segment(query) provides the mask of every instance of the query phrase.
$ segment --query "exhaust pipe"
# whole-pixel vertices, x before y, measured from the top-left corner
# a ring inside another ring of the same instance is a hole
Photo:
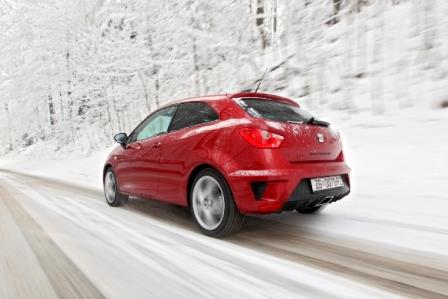
[[[330,203],[334,198],[334,196],[327,196],[323,198],[316,206],[320,206]]]

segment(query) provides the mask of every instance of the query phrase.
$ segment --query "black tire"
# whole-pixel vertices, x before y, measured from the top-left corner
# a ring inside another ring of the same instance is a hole
[[[229,187],[223,176],[218,172],[211,168],[206,168],[198,173],[193,182],[189,191],[190,195],[190,208],[193,219],[201,231],[206,235],[219,238],[237,231],[244,225],[245,216],[241,214],[235,204],[233,196]],[[202,226],[200,223],[193,207],[193,192],[198,181],[207,176],[214,178],[218,182],[219,186],[223,193],[224,205],[224,210],[222,219],[219,225],[214,229],[210,230]]]
[[[326,207],[324,206],[316,206],[318,207],[302,208],[300,207],[295,209],[297,212],[303,214],[312,214],[317,213],[321,211]]]
[[[115,173],[113,172],[112,168],[108,168],[105,173],[103,181],[103,185],[104,193],[106,198],[106,202],[112,207],[116,207],[120,206],[128,201],[129,196],[123,194],[119,192],[118,184]],[[108,193],[106,183],[107,185],[110,179],[114,180],[113,181],[114,187],[114,195],[112,196]]]

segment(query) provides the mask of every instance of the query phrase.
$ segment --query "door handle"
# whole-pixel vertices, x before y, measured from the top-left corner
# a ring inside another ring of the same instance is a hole
[[[157,142],[153,144],[152,147],[153,148],[159,148],[160,147],[162,143],[161,142]]]
[[[139,143],[134,143],[136,144],[131,144],[129,147],[132,149],[136,150],[140,150],[142,147],[143,146]]]

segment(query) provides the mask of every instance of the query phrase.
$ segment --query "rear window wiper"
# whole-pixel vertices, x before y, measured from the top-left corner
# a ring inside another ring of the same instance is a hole
[[[303,124],[309,124],[321,126],[328,127],[330,126],[330,123],[328,122],[316,119],[313,117],[311,117],[311,118],[305,121],[297,121],[289,120],[285,121],[288,123]]]
[[[325,127],[329,127],[330,125],[330,123],[328,122],[316,119],[313,117],[312,117],[306,122],[309,124],[311,124]]]
[[[302,124],[306,122],[302,121],[299,121],[291,120],[287,120],[284,122],[296,124]]]

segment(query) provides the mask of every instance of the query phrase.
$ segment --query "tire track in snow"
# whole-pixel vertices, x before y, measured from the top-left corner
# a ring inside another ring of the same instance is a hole
[[[84,275],[70,259],[64,254],[43,229],[22,207],[11,194],[0,185],[0,197],[3,204],[3,208],[6,207],[8,213],[13,219],[38,262],[37,269],[28,268],[26,274],[20,271],[11,271],[18,267],[16,260],[9,265],[12,268],[4,275],[9,276],[14,273],[16,277],[7,277],[23,285],[18,288],[17,283],[14,288],[20,295],[17,294],[17,298],[90,298],[105,298],[97,289]],[[47,285],[40,285],[31,287],[28,293],[23,291],[29,286],[26,286],[33,282],[24,281],[24,276],[31,276],[27,279],[36,279],[31,273],[37,273],[43,270],[51,287]],[[57,297],[47,291],[42,294],[41,290],[46,288],[52,288]],[[23,246],[23,244],[7,244],[10,246]],[[23,248],[16,248],[18,252]]]
[[[112,218],[123,209],[110,209],[105,203],[87,198],[74,197],[73,194],[58,193],[50,195],[51,191],[48,187],[32,188],[32,193],[27,190],[28,186],[22,183],[14,183],[13,188],[22,187],[20,191],[36,201],[46,201],[45,207],[86,230],[104,243],[125,255],[127,259],[135,259],[151,272],[156,272],[159,280],[168,280],[176,286],[172,290],[176,291],[183,290],[183,294],[187,294],[194,298],[231,298],[235,297],[262,298],[288,298],[295,297],[296,290],[300,290],[300,297],[313,298],[341,298],[331,293],[333,289],[339,283],[339,279],[324,287],[315,282],[301,281],[307,278],[297,275],[289,275],[280,270],[286,267],[278,264],[279,260],[267,261],[243,253],[235,254],[241,247],[235,249],[219,240],[210,239],[199,234],[194,234],[194,238],[189,237],[155,221],[150,221],[149,217],[139,217],[147,221],[146,226],[151,228],[144,233],[139,231],[139,226],[132,229],[128,227],[121,217]],[[359,291],[357,286],[353,291],[344,287],[347,295],[345,298],[355,298]],[[160,289],[156,291],[165,295],[161,297],[172,296],[171,291],[159,283]],[[116,239],[107,238],[111,231],[122,237]],[[188,252],[189,267],[183,264],[186,252]],[[372,297],[371,293],[366,293],[366,297]],[[212,283],[220,282],[217,286]],[[297,273],[294,269],[291,273]],[[201,281],[205,277],[206,281]]]
[[[248,227],[239,234],[229,237],[226,241],[298,263],[322,269],[367,284],[410,297],[443,298],[448,297],[448,283],[447,260],[435,258],[436,261],[440,261],[440,267],[434,266],[433,261],[427,265],[421,254],[414,255],[408,252],[401,254],[398,249],[385,246],[380,250],[373,248],[369,242],[352,242],[346,239],[334,237],[324,237],[320,235],[316,235],[310,230],[299,231],[295,228],[290,228],[288,224],[266,218],[251,218]],[[167,223],[194,230],[187,213],[167,205],[146,201],[133,200],[125,209],[159,219]],[[103,201],[102,192],[50,179],[43,179],[36,176],[21,175],[10,172],[14,176],[20,176],[28,179],[28,183],[43,186],[49,189],[57,189],[69,193],[81,193],[95,200]],[[157,213],[151,210],[156,207]],[[393,255],[388,253],[388,251],[396,253]]]

